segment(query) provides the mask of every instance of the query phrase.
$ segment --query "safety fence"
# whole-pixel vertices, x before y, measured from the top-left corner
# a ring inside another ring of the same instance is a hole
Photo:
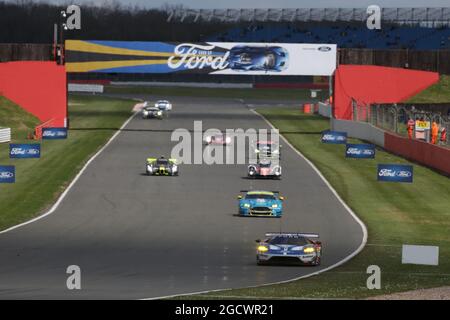
[[[370,123],[372,125],[396,134],[425,141],[445,146],[450,146],[450,139],[448,139],[447,133],[450,129],[450,104],[367,104],[356,100],[352,100],[353,121]]]

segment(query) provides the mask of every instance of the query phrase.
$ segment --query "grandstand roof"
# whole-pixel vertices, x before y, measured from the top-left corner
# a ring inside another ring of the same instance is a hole
[[[170,11],[167,21],[186,22],[209,21],[218,20],[226,22],[278,22],[315,21],[319,22],[324,21],[365,21],[367,18],[367,8],[300,8],[298,9],[177,9]],[[419,7],[415,8],[382,8],[382,21],[398,23],[429,23],[446,25],[450,25],[450,7],[442,8],[428,8]]]

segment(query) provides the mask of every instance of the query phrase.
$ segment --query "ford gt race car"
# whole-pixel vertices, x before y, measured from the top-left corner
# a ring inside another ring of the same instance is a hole
[[[256,164],[252,164],[248,166],[248,177],[251,178],[264,178],[281,179],[281,167],[277,161],[263,160],[259,160]]]
[[[146,164],[146,171],[147,175],[158,175],[173,176],[177,176],[179,172],[177,164],[175,159],[167,159],[163,157],[159,157],[161,158],[148,158]]]
[[[154,118],[158,119],[162,119],[163,117],[163,111],[157,108],[153,107],[144,107],[142,110],[142,118],[145,119]]]
[[[154,106],[159,109],[161,110],[168,111],[172,110],[172,105],[169,101],[165,100],[158,100],[155,104]]]
[[[230,50],[229,63],[229,68],[233,70],[254,71],[272,71],[279,72],[284,70],[287,68],[288,64],[289,55],[286,49],[278,46],[235,46]]]
[[[322,252],[322,245],[320,241],[318,241],[319,235],[315,234],[299,233],[267,233],[265,240],[256,240],[257,244],[256,255],[257,264],[260,265],[274,263],[291,263],[316,266],[320,265]]]
[[[251,191],[241,190],[242,193],[246,193],[244,196],[240,195],[238,197],[239,202],[238,207],[238,214],[241,216],[251,216],[270,217],[274,217],[281,218],[283,211],[283,205],[284,197],[280,196],[278,191]]]
[[[232,138],[223,134],[215,134],[217,135],[207,136],[205,138],[205,143],[209,145],[227,145],[231,144]]]

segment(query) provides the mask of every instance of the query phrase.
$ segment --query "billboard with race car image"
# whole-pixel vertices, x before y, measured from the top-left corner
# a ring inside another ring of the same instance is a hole
[[[263,75],[307,75],[328,76],[332,75],[336,67],[336,54],[337,50],[335,44],[251,43],[215,42],[191,43],[121,41],[66,40],[66,72],[132,73],[176,73],[230,74]]]

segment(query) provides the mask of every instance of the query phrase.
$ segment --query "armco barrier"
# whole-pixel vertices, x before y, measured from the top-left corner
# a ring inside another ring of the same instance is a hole
[[[450,149],[428,143],[418,140],[405,138],[386,132],[385,135],[385,141],[384,148],[391,153],[401,156],[407,159],[437,170],[445,174],[450,175]]]
[[[10,142],[11,140],[11,129],[9,128],[0,128],[0,143]]]
[[[331,119],[331,126],[332,130],[336,131],[340,131],[347,132],[348,137],[350,137],[368,141],[379,146],[384,147],[385,145],[385,133],[383,130],[376,127],[368,123],[362,122],[358,122],[346,120]]]

